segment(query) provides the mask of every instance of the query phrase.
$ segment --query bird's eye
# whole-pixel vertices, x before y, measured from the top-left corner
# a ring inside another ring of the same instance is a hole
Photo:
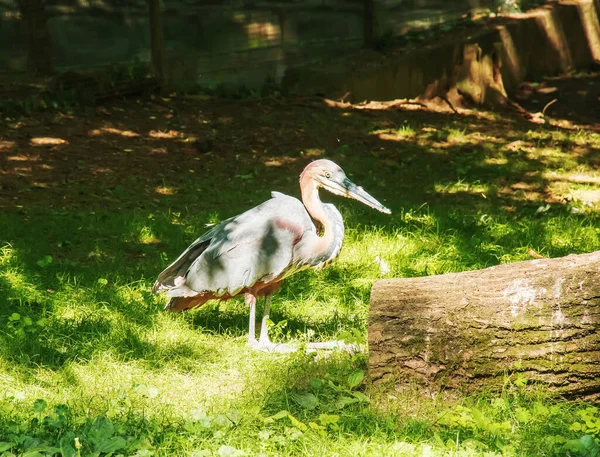
[[[326,171],[324,175],[325,175],[325,177],[329,179],[332,176],[330,172]]]

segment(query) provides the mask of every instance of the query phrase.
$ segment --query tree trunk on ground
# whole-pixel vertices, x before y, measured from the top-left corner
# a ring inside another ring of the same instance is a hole
[[[47,17],[43,0],[19,0],[19,7],[25,30],[26,36],[27,62],[29,70],[34,76],[49,76],[53,74],[53,67],[51,51],[51,39],[46,25]]]
[[[554,393],[569,396],[599,395],[600,388],[600,251],[589,254],[568,256],[556,259],[540,259],[496,266],[481,270],[417,278],[382,280],[375,283],[372,289],[369,322],[369,361],[370,375],[375,384],[399,387],[412,383],[434,389],[453,388],[469,391],[482,387],[501,387],[508,374],[520,373],[521,378],[545,384]]]
[[[163,35],[161,9],[160,4],[160,0],[148,0],[149,4],[149,13],[151,48],[151,63],[153,75],[160,81],[164,82],[163,53]]]

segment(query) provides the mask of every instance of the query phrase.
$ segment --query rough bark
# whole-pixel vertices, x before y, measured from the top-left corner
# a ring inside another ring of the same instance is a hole
[[[372,48],[374,44],[375,36],[375,0],[364,0],[363,30],[364,45],[368,48]]]
[[[30,73],[36,76],[49,76],[53,74],[53,65],[51,51],[51,41],[47,26],[47,16],[43,0],[19,0],[19,7],[22,19],[24,23],[26,36],[27,62]]]
[[[150,39],[151,43],[151,61],[153,76],[160,82],[164,81],[163,50],[163,33],[160,0],[148,0],[149,4]]]
[[[454,388],[470,391],[483,387],[501,387],[508,374],[521,373],[525,379],[545,384],[553,392],[567,396],[599,395],[600,390],[600,250],[591,254],[575,255],[554,259],[540,259],[496,266],[481,270],[418,278],[381,280],[372,287],[369,326],[369,359],[370,375],[374,382],[398,388],[415,383],[435,389]]]

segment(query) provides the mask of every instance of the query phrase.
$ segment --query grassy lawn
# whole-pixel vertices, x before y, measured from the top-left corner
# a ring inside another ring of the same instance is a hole
[[[177,97],[121,102],[97,108],[77,108],[4,116],[0,124],[0,455],[262,456],[565,456],[598,456],[600,412],[588,403],[555,400],[508,377],[503,390],[462,397],[426,394],[413,389],[387,398],[371,391],[365,373],[366,355],[335,354],[327,359],[304,354],[272,355],[247,350],[247,311],[242,298],[225,303],[209,303],[197,311],[181,314],[162,313],[166,299],[149,291],[158,273],[210,225],[265,201],[274,189],[299,197],[298,175],[310,160],[324,156],[336,161],[354,181],[392,210],[390,217],[351,201],[322,195],[337,205],[346,220],[346,240],[339,260],[321,272],[302,272],[290,278],[272,302],[273,337],[278,341],[323,340],[345,337],[365,343],[369,294],[372,283],[382,277],[408,277],[456,272],[542,256],[552,257],[600,250],[600,132],[597,125],[535,125],[515,118],[475,111],[457,115],[418,110],[333,108],[303,101],[223,102]]]

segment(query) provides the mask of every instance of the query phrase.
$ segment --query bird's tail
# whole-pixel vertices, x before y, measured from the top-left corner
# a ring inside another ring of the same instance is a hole
[[[201,306],[211,299],[211,294],[199,294],[194,296],[188,297],[172,297],[167,304],[164,309],[166,311],[176,312],[180,312],[184,311]]]
[[[178,278],[185,277],[187,271],[191,265],[204,251],[209,244],[209,240],[200,242],[198,240],[191,245],[170,265],[163,271],[159,275],[152,289],[152,293],[158,293],[176,287],[176,282]]]

